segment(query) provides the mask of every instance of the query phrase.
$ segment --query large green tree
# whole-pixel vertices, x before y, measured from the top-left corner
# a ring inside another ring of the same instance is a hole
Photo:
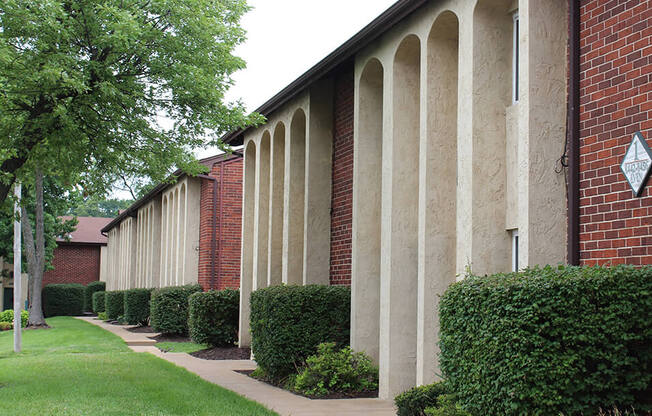
[[[144,177],[162,181],[174,166],[195,174],[201,169],[192,156],[193,149],[207,145],[223,146],[218,139],[226,132],[261,120],[258,115],[246,115],[242,103],[224,103],[224,94],[232,82],[231,73],[244,67],[244,62],[233,54],[233,50],[245,37],[238,21],[248,9],[244,0],[0,0],[0,196],[0,202],[5,199],[14,180],[34,176],[33,166],[53,164],[66,175],[73,173],[81,174],[80,184],[90,193],[103,192],[120,177]]]
[[[94,195],[81,199],[68,209],[67,214],[80,217],[102,217],[111,218],[117,216],[120,211],[129,207],[135,201],[112,198],[105,198]]]

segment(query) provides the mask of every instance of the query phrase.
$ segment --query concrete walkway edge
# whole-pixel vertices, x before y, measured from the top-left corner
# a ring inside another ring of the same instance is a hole
[[[205,360],[197,358],[185,353],[164,353],[154,346],[156,342],[148,337],[158,334],[133,333],[127,330],[128,326],[112,325],[92,317],[78,317],[80,319],[100,327],[122,338],[133,351],[140,352],[147,352],[196,374],[205,380],[220,386],[259,403],[283,416],[396,416],[396,410],[391,401],[376,399],[357,399],[313,400],[293,394],[287,391],[256,380],[235,371],[238,370],[252,370],[256,368],[255,362],[250,360]]]

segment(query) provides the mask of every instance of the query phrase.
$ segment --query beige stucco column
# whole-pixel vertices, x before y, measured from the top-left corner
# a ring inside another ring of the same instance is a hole
[[[285,150],[285,200],[283,244],[283,267],[282,282],[288,284],[303,284],[304,227],[305,199],[305,158],[306,136],[306,116],[303,109],[299,109],[293,114],[289,132],[289,140]]]
[[[254,253],[253,249],[255,186],[256,164],[256,147],[254,141],[250,141],[245,145],[244,158],[243,210],[242,215],[242,244],[240,290],[239,342],[239,347],[245,347],[251,345],[251,338],[249,321],[250,319],[250,306],[249,302],[253,284],[253,269]]]
[[[285,126],[282,122],[278,122],[273,132],[270,159],[270,185],[269,234],[268,277],[267,286],[277,285],[282,283],[283,260],[283,234],[285,163],[285,149],[286,131]]]
[[[354,136],[352,247],[352,268],[351,291],[352,300],[351,315],[351,347],[356,351],[364,351],[378,363],[379,355],[381,232],[381,203],[383,124],[383,65],[374,57],[360,70],[356,72]]]
[[[417,328],[417,365],[416,384],[421,385],[433,382],[438,372],[439,313],[438,306],[439,298],[451,283],[455,281],[456,269],[457,130],[458,99],[458,18],[451,12],[445,12],[436,19],[422,53],[421,68],[421,129],[419,153],[419,238]]]
[[[255,189],[254,216],[254,248],[253,285],[252,290],[256,290],[267,286],[268,276],[268,262],[269,254],[268,250],[269,238],[269,191],[270,159],[270,143],[271,139],[268,131],[265,131],[260,140],[256,157]]]
[[[310,95],[310,108],[308,116],[308,125],[305,148],[306,161],[305,170],[306,177],[305,184],[305,207],[303,270],[303,284],[329,284],[330,238],[330,216],[332,176],[333,100],[333,85],[332,80],[320,82],[311,88]]]
[[[385,400],[415,385],[416,374],[418,239],[418,189],[419,181],[418,160],[420,121],[420,39],[414,35],[409,35],[399,44],[389,76],[385,111],[389,119],[383,135],[381,255],[379,382],[379,396]]]

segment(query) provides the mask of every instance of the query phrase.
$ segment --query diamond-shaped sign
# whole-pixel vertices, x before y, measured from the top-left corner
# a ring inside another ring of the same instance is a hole
[[[637,197],[640,195],[652,167],[652,152],[646,142],[641,133],[636,132],[628,148],[621,165],[621,169],[632,189]]]

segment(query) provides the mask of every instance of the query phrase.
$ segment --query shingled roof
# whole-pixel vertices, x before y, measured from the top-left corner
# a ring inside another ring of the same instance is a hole
[[[101,229],[107,225],[112,220],[111,218],[93,217],[77,217],[78,223],[76,230],[69,234],[69,239],[57,238],[57,243],[80,244],[94,244],[107,245],[107,238],[101,234]],[[65,216],[61,219],[69,220],[74,217]]]

